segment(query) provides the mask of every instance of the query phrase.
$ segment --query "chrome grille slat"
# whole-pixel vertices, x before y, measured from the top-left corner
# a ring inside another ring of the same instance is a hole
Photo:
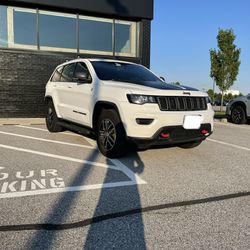
[[[173,96],[161,96],[156,98],[159,106],[160,110],[165,111],[192,111],[205,110],[207,109],[207,105],[205,97],[195,97],[177,96],[179,97]]]

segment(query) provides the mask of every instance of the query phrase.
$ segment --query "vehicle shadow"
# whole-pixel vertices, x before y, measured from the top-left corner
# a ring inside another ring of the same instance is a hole
[[[133,209],[141,209],[141,205],[140,196],[137,184],[126,186],[122,186],[123,179],[120,186],[113,188],[102,188],[92,219],[88,219],[86,226],[89,225],[89,228],[83,249],[112,249],[116,248],[125,249],[146,249],[142,214],[138,213],[117,218],[117,213],[129,211]],[[32,230],[37,230],[29,242],[28,241],[23,249],[51,249],[58,235],[58,232],[65,229],[84,227],[85,223],[83,218],[83,223],[65,223],[71,215],[71,211],[76,204],[78,197],[82,194],[79,192],[66,192],[61,194],[59,199],[46,216],[42,223],[29,225],[23,228],[35,228]],[[84,185],[84,183],[92,172],[93,168],[90,164],[83,164],[79,170],[75,174],[71,182],[68,186],[77,186]],[[144,171],[144,164],[137,153],[122,159],[121,162],[126,162],[126,166],[135,173],[139,174]],[[108,168],[104,179],[103,183],[107,183],[114,182],[114,169]],[[88,161],[97,161],[99,151],[94,149],[85,160]],[[110,218],[95,222],[95,218],[106,216]],[[106,159],[107,165],[114,165],[111,160]],[[131,180],[124,174],[124,182]],[[117,171],[120,175],[123,172]],[[84,207],[81,209],[84,211]]]
[[[44,220],[43,225],[51,225],[55,224],[59,225],[66,221],[70,215],[70,211],[74,205],[77,199],[81,192],[64,192],[58,202],[51,208],[51,212],[48,214]],[[24,249],[41,249],[45,250],[47,249],[51,249],[52,243],[56,236],[56,231],[52,231],[45,233],[45,230],[40,230],[33,236],[32,240],[27,243]],[[80,170],[76,172],[74,177],[69,185],[70,186],[81,186],[91,173],[93,169],[91,165],[86,163],[81,166]],[[97,160],[99,154],[98,150],[92,150],[86,159],[86,161],[93,161],[93,162]]]
[[[97,223],[91,224],[85,243],[83,247],[85,249],[146,249],[146,244],[145,240],[143,219],[141,213],[116,218],[117,212],[123,213],[132,209],[141,209],[141,202],[137,183],[134,185],[108,189],[102,189],[100,197],[93,216],[94,218],[102,215],[111,214],[110,219]],[[136,152],[128,157],[119,160],[122,162],[126,162],[126,166],[135,173],[139,174],[144,171],[144,163]],[[107,160],[107,164],[112,164],[108,158]],[[108,181],[105,177],[104,183]],[[107,172],[106,177],[110,176]],[[114,218],[112,218],[112,214],[114,214]]]

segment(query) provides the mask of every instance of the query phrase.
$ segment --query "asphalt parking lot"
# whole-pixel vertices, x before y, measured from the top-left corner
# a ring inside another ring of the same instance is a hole
[[[47,132],[44,125],[20,126],[0,126],[0,249],[250,249],[250,125],[239,126],[215,122],[215,133],[197,149],[183,149],[176,147],[149,150],[131,154],[119,160],[108,160],[96,150],[95,142],[82,136],[68,132],[53,134]]]

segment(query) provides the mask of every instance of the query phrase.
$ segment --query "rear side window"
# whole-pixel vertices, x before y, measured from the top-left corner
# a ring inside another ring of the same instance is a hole
[[[69,64],[65,66],[64,66],[61,77],[61,82],[72,82],[75,68],[75,63],[71,64]]]
[[[58,67],[60,68],[57,68],[51,80],[53,82],[59,82],[60,80],[63,67]]]

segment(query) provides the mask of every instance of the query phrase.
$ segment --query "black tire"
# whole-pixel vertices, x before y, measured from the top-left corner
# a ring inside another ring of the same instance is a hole
[[[202,140],[199,141],[186,143],[185,143],[178,146],[184,149],[188,149],[193,148],[199,146],[202,142]]]
[[[247,122],[246,115],[245,111],[243,107],[239,105],[238,105],[234,107],[233,108],[231,114],[231,119],[234,124],[245,124]]]
[[[127,153],[126,146],[127,145],[126,134],[125,130],[119,116],[115,110],[109,109],[111,110],[103,110],[100,115],[98,119],[96,130],[98,148],[103,155],[109,158],[118,158],[123,156]]]
[[[46,125],[48,130],[53,133],[58,132],[64,131],[63,130],[63,128],[59,125],[58,124],[58,118],[52,101],[50,99],[47,104],[46,117]]]

